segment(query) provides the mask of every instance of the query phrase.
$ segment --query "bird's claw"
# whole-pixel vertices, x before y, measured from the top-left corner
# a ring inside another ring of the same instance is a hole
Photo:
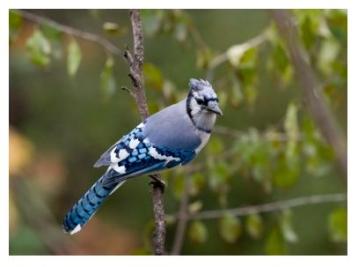
[[[158,187],[160,188],[162,192],[164,192],[166,185],[167,184],[156,175],[150,175],[150,178],[153,180],[148,183],[154,187],[152,188]]]

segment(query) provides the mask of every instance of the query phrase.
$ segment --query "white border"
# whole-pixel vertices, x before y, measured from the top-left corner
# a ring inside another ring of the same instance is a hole
[[[183,9],[187,8],[204,9],[220,9],[233,8],[246,9],[257,8],[259,9],[268,8],[348,8],[353,1],[345,0],[257,0],[253,1],[241,0],[226,0],[212,1],[208,0],[204,1],[183,0],[179,1],[151,0],[129,0],[125,1],[111,0],[100,1],[96,0],[76,1],[70,0],[55,1],[35,0],[28,1],[12,0],[9,4],[9,8],[66,8],[91,9],[89,8],[99,9],[110,8],[108,9],[120,8],[124,9],[131,8],[158,8],[162,9],[169,8],[179,8]]]
[[[1,154],[0,163],[0,196],[1,200],[0,201],[1,226],[0,235],[4,238],[0,238],[1,246],[1,255],[8,255],[9,226],[9,211],[8,198],[9,178],[8,168],[9,164],[8,162],[9,158],[8,147],[9,121],[8,123],[9,113],[9,63],[9,57],[8,50],[9,52],[8,29],[8,19],[8,13],[7,9],[0,8],[0,15],[1,25],[5,25],[0,28],[1,33],[0,41],[0,58],[2,58],[0,65],[1,66],[0,73],[0,80],[1,84],[0,88],[0,108],[1,106],[0,115],[1,125],[0,136],[1,134],[0,141]]]
[[[357,183],[358,175],[356,161],[358,157],[356,153],[358,135],[356,117],[357,113],[358,89],[357,77],[356,73],[358,69],[357,62],[358,58],[357,51],[358,44],[356,35],[352,31],[357,31],[358,13],[354,5],[355,0],[298,0],[279,0],[231,1],[227,0],[213,1],[205,1],[181,0],[179,5],[173,1],[144,0],[132,1],[107,0],[103,1],[94,0],[82,1],[65,0],[59,1],[48,1],[40,0],[24,1],[12,0],[10,4],[6,1],[1,1],[0,15],[1,25],[0,47],[1,59],[1,76],[0,105],[1,135],[0,144],[1,150],[0,195],[1,199],[0,203],[1,225],[0,239],[1,245],[1,266],[42,266],[49,265],[62,266],[67,263],[71,266],[79,264],[83,266],[101,266],[105,264],[118,265],[127,267],[137,265],[148,266],[181,266],[185,265],[190,266],[222,266],[227,264],[239,266],[307,266],[352,266],[357,259],[356,254],[358,250],[357,241],[358,233],[357,209],[354,203],[358,203],[356,191],[358,187]],[[8,8],[112,8],[162,8],[185,8],[208,9],[216,8],[220,9],[233,8],[247,9],[252,8],[338,8],[349,9],[349,62],[348,67],[349,71],[348,78],[349,89],[348,100],[349,141],[348,145],[349,161],[349,236],[348,257],[342,256],[335,257],[329,256],[298,257],[294,256],[280,257],[251,256],[239,257],[222,257],[218,256],[206,257],[193,257],[189,256],[181,257],[166,256],[162,257],[142,256],[100,257],[96,256],[88,257],[83,256],[71,257],[55,257],[47,256],[39,257],[35,256],[27,257],[8,256],[8,128],[8,90],[9,86],[8,53],[8,26]]]

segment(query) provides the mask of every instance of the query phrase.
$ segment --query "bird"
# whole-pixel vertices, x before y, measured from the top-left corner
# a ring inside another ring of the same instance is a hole
[[[219,99],[209,81],[191,78],[189,82],[189,92],[185,98],[177,103],[169,106],[150,116],[142,122],[126,135],[121,138],[105,152],[101,155],[93,167],[107,166],[107,170],[73,206],[64,217],[63,225],[64,231],[72,235],[80,231],[96,212],[106,199],[130,178],[146,174],[152,174],[167,169],[186,164],[192,161],[204,147],[208,141],[218,116],[224,115],[219,105]]]

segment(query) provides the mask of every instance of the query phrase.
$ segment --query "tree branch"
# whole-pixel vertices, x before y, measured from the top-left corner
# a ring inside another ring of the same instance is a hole
[[[144,56],[143,33],[140,15],[138,10],[130,10],[130,18],[132,26],[133,38],[133,56],[129,51],[125,51],[124,55],[128,62],[130,71],[129,77],[131,78],[133,86],[133,91],[139,112],[142,120],[145,120],[149,114],[144,89],[143,68]],[[149,176],[154,180],[151,182],[152,188],[153,211],[154,213],[155,227],[153,240],[154,252],[157,255],[163,255],[165,252],[165,236],[166,232],[165,223],[165,217],[163,197],[164,189],[164,184],[161,180],[161,177],[157,174]]]
[[[58,30],[58,31],[63,32],[70,35],[75,36],[88,41],[94,42],[105,48],[109,52],[118,56],[123,56],[123,51],[106,39],[98,35],[88,32],[84,31],[62,24],[55,21],[35,14],[24,10],[11,10],[17,13],[28,20],[34,22],[38,24],[46,25]]]
[[[319,204],[328,203],[341,202],[346,200],[346,194],[342,193],[336,193],[332,194],[328,194],[307,196],[273,202],[262,204],[230,209],[210,210],[194,214],[188,214],[187,218],[191,220],[194,219],[214,219],[222,217],[226,214],[229,213],[235,216],[243,216],[253,214],[264,213],[283,210],[302,206]],[[180,214],[175,215],[176,220],[179,218]]]
[[[272,15],[282,37],[286,43],[295,71],[297,77],[302,87],[305,102],[307,105],[321,133],[329,144],[333,147],[339,165],[343,172],[347,175],[347,165],[346,142],[345,138],[325,100],[321,88],[318,84],[312,68],[309,62],[308,56],[305,50],[304,50],[298,37],[298,32],[293,20],[292,19],[292,14],[285,10],[273,10]]]

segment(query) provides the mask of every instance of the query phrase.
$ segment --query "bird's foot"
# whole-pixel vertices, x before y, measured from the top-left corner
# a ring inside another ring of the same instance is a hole
[[[153,188],[157,187],[161,189],[159,190],[161,190],[163,194],[164,193],[166,185],[164,181],[159,178],[158,175],[149,175],[149,176],[152,180],[149,184],[153,186]]]

